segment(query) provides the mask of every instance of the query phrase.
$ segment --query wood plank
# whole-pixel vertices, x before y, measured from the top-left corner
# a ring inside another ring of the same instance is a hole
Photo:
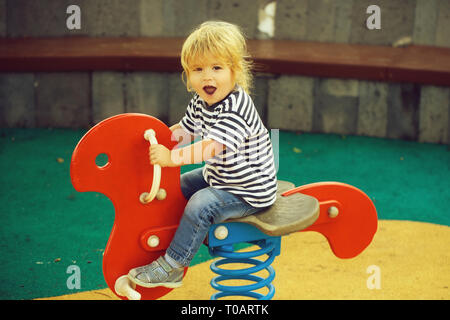
[[[428,46],[411,46],[404,48],[396,48],[381,46],[291,41],[283,40],[248,40],[249,50],[255,62],[256,71],[278,74],[288,74],[321,77],[351,78],[358,79],[395,82],[409,82],[439,85],[450,85],[450,48],[444,48]],[[48,72],[104,70],[117,71],[142,71],[181,72],[180,53],[184,38],[105,38],[71,37],[69,38],[0,38],[0,72]]]

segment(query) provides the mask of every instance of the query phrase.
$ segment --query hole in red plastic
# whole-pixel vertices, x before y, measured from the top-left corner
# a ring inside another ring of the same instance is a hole
[[[101,153],[96,157],[95,161],[95,165],[96,164],[98,168],[102,168],[106,167],[109,163],[109,158],[107,154],[105,153]]]

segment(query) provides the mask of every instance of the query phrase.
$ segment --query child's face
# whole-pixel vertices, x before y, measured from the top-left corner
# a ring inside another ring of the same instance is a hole
[[[235,81],[233,72],[224,62],[214,57],[205,57],[205,59],[201,59],[197,64],[193,65],[189,73],[189,81],[192,87],[199,96],[210,106],[224,99],[235,87]]]

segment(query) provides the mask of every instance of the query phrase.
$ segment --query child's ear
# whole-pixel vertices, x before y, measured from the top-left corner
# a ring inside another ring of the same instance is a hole
[[[237,85],[241,85],[242,83],[242,74],[238,73],[233,75],[233,80],[236,86]]]
[[[232,80],[236,85],[238,80],[237,75],[235,71],[234,68],[230,68],[232,77]]]
[[[193,90],[190,84],[189,77],[187,73],[183,70],[182,74],[181,75],[182,81],[185,85],[187,89],[188,92],[192,92]]]

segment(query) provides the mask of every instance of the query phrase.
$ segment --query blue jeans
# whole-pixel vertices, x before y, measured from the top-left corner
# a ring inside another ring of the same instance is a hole
[[[188,266],[197,252],[206,237],[211,226],[231,218],[239,218],[253,214],[263,209],[253,207],[240,197],[229,192],[210,187],[205,181],[202,174],[202,168],[198,168],[181,175],[180,181],[182,193],[188,201],[176,232],[166,253],[173,259],[183,266]]]

